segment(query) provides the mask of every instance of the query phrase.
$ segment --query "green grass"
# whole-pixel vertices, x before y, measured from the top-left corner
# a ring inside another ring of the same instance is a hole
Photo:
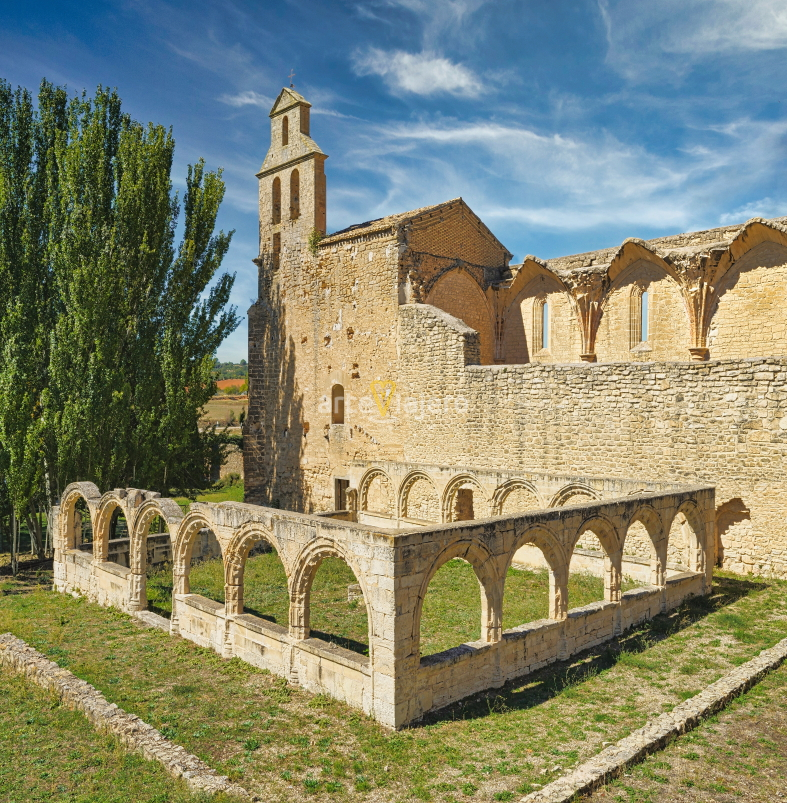
[[[435,575],[425,598],[421,627],[421,655],[430,655],[480,638],[481,606],[479,585],[471,565],[459,559],[448,561]],[[369,646],[367,611],[362,599],[347,602],[347,586],[358,582],[349,567],[338,558],[326,558],[318,570],[311,591],[311,626],[313,635],[367,655]],[[286,576],[277,554],[272,552],[250,557],[247,562],[244,581],[244,611],[287,627],[289,619],[289,601]],[[509,569],[504,602],[504,629],[548,617],[548,571],[524,571]],[[194,564],[190,573],[191,592],[224,603],[224,573],[221,561],[216,559]],[[147,583],[149,604],[153,609],[168,616],[171,612],[172,568],[168,566],[151,573]],[[570,575],[569,598],[572,607],[578,607],[603,598],[603,580],[584,573]],[[625,591],[634,584],[628,581],[624,586]]]
[[[192,803],[206,798],[193,796],[183,784],[169,777],[160,765],[125,750],[115,738],[98,733],[81,713],[67,710],[56,697],[37,688],[24,678],[0,673],[0,798],[7,803],[30,803],[34,801],[68,801],[72,803],[126,803],[132,801],[155,803]]]
[[[719,575],[711,598],[698,598],[590,652],[432,714],[416,727],[394,734],[358,712],[324,695],[313,695],[274,676],[156,630],[146,629],[124,614],[29,585],[5,583],[0,602],[0,632],[10,631],[100,689],[110,700],[163,730],[180,744],[267,801],[322,800],[393,802],[510,799],[509,792],[517,798],[599,752],[605,742],[618,740],[663,711],[672,709],[687,693],[698,690],[787,635],[787,582]],[[700,656],[691,676],[680,669]],[[734,635],[744,629],[745,641]]]

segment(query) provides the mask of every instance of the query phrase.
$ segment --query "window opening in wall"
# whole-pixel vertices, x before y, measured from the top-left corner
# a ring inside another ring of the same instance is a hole
[[[307,603],[309,610],[310,637],[324,640],[365,656],[369,656],[369,628],[366,606],[358,579],[349,566],[340,557],[328,556],[323,559],[316,572],[308,594]]]
[[[542,307],[542,312],[541,327],[542,333],[541,337],[542,343],[542,348],[546,350],[549,349],[549,303],[544,300]]]
[[[273,179],[272,192],[272,224],[278,224],[281,222],[281,181],[279,177]]]
[[[334,384],[332,389],[331,424],[345,424],[344,403],[344,390],[343,386],[339,384]]]
[[[220,546],[214,532],[208,528],[202,528],[192,535],[191,559],[187,571],[190,593],[200,595],[215,602],[225,603],[225,573]],[[146,585],[147,591],[148,609],[166,618],[171,618],[174,581],[172,565],[167,563],[162,566],[155,566],[148,564]]]
[[[481,622],[482,612],[480,583],[471,564],[460,558],[454,558],[443,564],[430,581],[423,603],[420,622],[420,653],[422,657],[445,651],[464,643],[477,641],[481,636]]]
[[[548,302],[544,299],[538,299],[534,302],[533,319],[533,352],[536,353],[549,348],[549,307]]]
[[[273,234],[272,243],[272,248],[273,268],[278,269],[280,265],[281,243],[281,234],[277,232]]]
[[[292,171],[290,178],[290,218],[293,220],[297,219],[300,215],[299,190],[300,186],[299,177],[299,171],[296,169]]]
[[[284,115],[282,122],[282,146],[287,146],[289,138],[288,125],[288,117]]]
[[[632,290],[631,297],[630,320],[630,347],[634,348],[639,345],[648,341],[649,331],[649,291],[635,286]]]
[[[345,479],[335,479],[335,510],[347,510],[347,492],[349,488],[349,480]]]

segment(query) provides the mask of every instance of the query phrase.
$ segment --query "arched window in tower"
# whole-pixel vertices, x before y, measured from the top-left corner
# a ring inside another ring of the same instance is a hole
[[[643,343],[647,343],[649,336],[649,291],[638,286],[632,287],[630,306],[630,347],[634,348]]]
[[[293,220],[297,219],[300,215],[300,207],[299,196],[300,188],[299,173],[297,169],[292,171],[290,178],[290,219]]]
[[[272,192],[272,224],[278,224],[281,222],[281,181],[279,177],[273,179]]]
[[[288,117],[284,116],[282,120],[282,146],[288,146],[289,134]]]
[[[534,301],[533,316],[533,352],[536,353],[543,350],[548,350],[550,345],[549,328],[549,302],[544,298],[539,298]]]
[[[332,388],[331,423],[334,424],[344,424],[344,390],[343,386],[339,384],[335,384]]]

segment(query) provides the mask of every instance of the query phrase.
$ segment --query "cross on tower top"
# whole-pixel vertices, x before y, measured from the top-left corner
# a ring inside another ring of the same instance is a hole
[[[293,78],[295,77],[296,73],[291,68],[291,71],[289,75],[290,83],[290,88],[294,88]]]

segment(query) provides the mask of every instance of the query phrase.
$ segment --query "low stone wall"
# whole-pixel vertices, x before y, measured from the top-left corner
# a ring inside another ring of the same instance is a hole
[[[764,650],[754,659],[733,670],[697,695],[679,704],[670,712],[664,714],[603,751],[567,775],[522,798],[520,803],[570,803],[578,795],[589,792],[621,774],[626,768],[640,761],[648,755],[662,748],[674,738],[696,727],[703,720],[725,707],[732,699],[746,691],[787,659],[787,638],[771,648]]]
[[[172,502],[145,491],[121,488],[103,495],[84,482],[67,488],[57,513],[60,524],[55,545],[55,588],[136,614],[146,608],[145,566],[147,527],[158,515],[167,521],[173,545],[173,600],[170,630],[227,658],[235,656],[275,673],[314,692],[328,694],[364,711],[389,727],[404,727],[428,712],[610,639],[629,626],[677,605],[691,595],[709,593],[714,558],[713,487],[683,486],[582,503],[484,519],[393,530],[373,527],[333,516],[319,516],[232,502],[192,504],[186,517]],[[471,563],[481,590],[481,641],[421,660],[420,627],[424,599],[435,573],[453,557]],[[368,626],[368,658],[313,637],[310,628],[311,584],[320,565],[328,557],[343,559],[357,579],[356,598],[366,607]],[[547,561],[549,620],[504,632],[502,628],[506,571],[522,548],[536,548]],[[287,629],[243,611],[244,575],[247,558],[262,544],[275,549],[287,579],[290,601]],[[568,579],[575,547],[579,543],[597,543],[603,560],[604,602],[582,608],[571,607]],[[189,579],[194,552],[206,532],[211,532],[220,546],[225,580],[225,603],[219,603],[190,592]],[[121,507],[129,525],[131,568],[107,561],[107,533],[113,507]],[[651,555],[646,565],[636,561],[630,565],[649,570],[649,587],[621,594],[627,542],[644,546]],[[74,548],[74,505],[81,496],[92,514],[95,538],[92,556]],[[681,543],[682,573],[668,570],[673,541]],[[644,541],[631,540],[637,529],[644,533]]]
[[[25,676],[42,688],[55,694],[67,708],[81,711],[94,726],[115,736],[129,749],[142,754],[146,759],[159,761],[169,774],[185,780],[192,789],[210,793],[224,792],[250,801],[251,797],[246,790],[230,782],[226,776],[220,776],[210,767],[180,746],[168,740],[157,730],[137,717],[108,702],[104,696],[90,684],[80,679],[9,633],[0,635],[0,665]]]
[[[500,687],[510,680],[530,673],[558,660],[563,660],[607,641],[631,627],[678,606],[689,597],[703,593],[704,579],[697,573],[684,573],[669,579],[663,588],[645,587],[625,592],[618,603],[601,601],[570,610],[564,620],[542,620],[528,623],[503,632],[501,640],[495,643],[473,642],[421,659],[418,675],[418,698],[425,711],[439,709],[474,693]]]

